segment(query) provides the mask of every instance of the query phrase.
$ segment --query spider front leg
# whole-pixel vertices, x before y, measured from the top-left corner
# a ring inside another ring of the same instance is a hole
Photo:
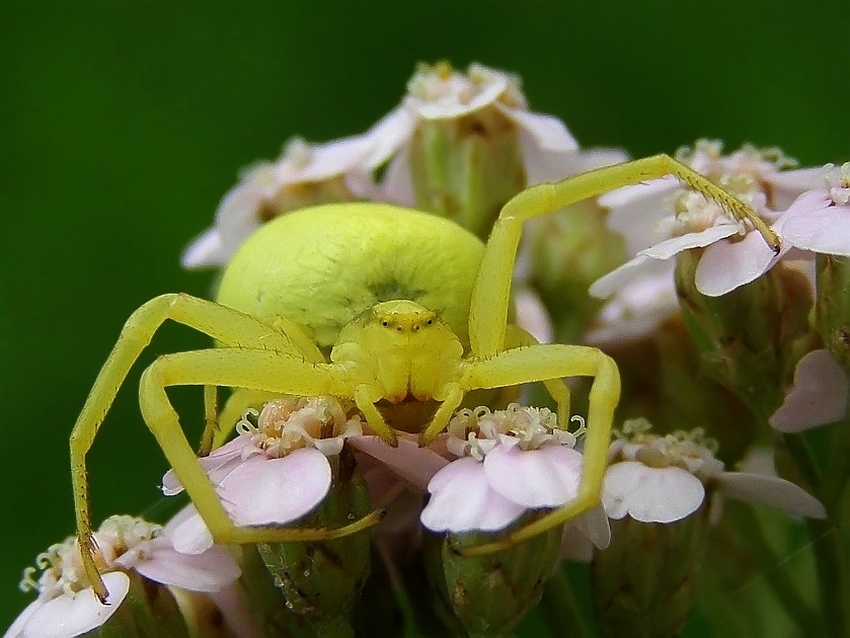
[[[779,238],[751,208],[703,176],[665,154],[661,154],[647,158],[601,168],[553,184],[545,183],[529,188],[511,199],[503,208],[487,243],[472,295],[470,310],[470,342],[473,355],[480,357],[491,356],[505,349],[505,334],[513,269],[524,221],[536,216],[548,214],[585,199],[597,196],[614,189],[669,175],[673,175],[690,187],[718,203],[740,220],[746,220],[756,228],[775,252],[779,252]]]
[[[463,377],[463,385],[468,389],[497,387],[576,376],[588,376],[593,378],[590,394],[581,477],[577,495],[575,499],[532,523],[506,535],[498,541],[462,550],[465,555],[476,555],[497,551],[530,538],[567,521],[598,504],[606,465],[614,410],[619,400],[620,382],[618,368],[613,360],[596,348],[581,346],[553,344],[529,346],[502,352],[488,359],[473,359],[467,362]]]
[[[235,525],[225,510],[209,479],[201,467],[180,426],[178,416],[166,395],[166,387],[177,385],[208,385],[236,387],[275,393],[314,396],[329,394],[346,395],[332,365],[311,363],[289,355],[260,350],[218,348],[165,355],[156,360],[143,374],[140,386],[140,404],[143,417],[216,541],[222,543],[291,542],[328,540],[353,534],[380,521],[380,512],[375,512],[357,521],[336,529],[313,528],[297,529],[275,526],[240,527]]]
[[[162,324],[169,319],[196,329],[225,345],[261,348],[296,354],[308,360],[322,357],[315,345],[308,341],[299,329],[286,333],[248,315],[215,303],[182,294],[168,294],[153,299],[136,310],[127,321],[119,336],[118,340],[97,378],[71,433],[70,442],[72,478],[78,535],[86,573],[97,595],[103,600],[107,594],[95,565],[98,552],[93,540],[89,509],[85,458],[110,407],[129,370]],[[210,408],[214,403],[208,390],[206,398],[207,429],[211,428],[215,422]],[[204,441],[211,437],[205,434]]]

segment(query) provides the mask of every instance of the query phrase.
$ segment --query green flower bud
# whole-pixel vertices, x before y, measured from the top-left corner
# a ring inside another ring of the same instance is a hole
[[[586,202],[569,207],[555,215],[550,215],[530,223],[527,232],[527,248],[531,257],[529,282],[536,288],[550,313],[555,330],[555,342],[577,343],[604,302],[590,296],[587,291],[591,283],[621,265],[626,259],[624,239],[620,234],[610,230],[605,224],[606,212],[593,202]]]
[[[370,534],[364,531],[347,537],[330,541],[298,543],[261,543],[257,545],[259,553],[284,596],[286,607],[302,617],[316,635],[329,636],[342,636],[353,635],[348,617],[369,574],[369,553]],[[345,447],[340,455],[329,457],[333,475],[333,483],[329,493],[317,510],[298,522],[305,527],[340,527],[369,514],[371,506],[366,483],[356,466],[353,455]]]
[[[792,382],[795,367],[801,356],[815,347],[818,341],[809,326],[809,313],[812,306],[811,289],[803,274],[782,262],[754,281],[720,297],[705,296],[696,289],[694,275],[699,259],[699,250],[691,250],[679,254],[676,267],[676,286],[684,321],[694,343],[701,354],[704,367],[707,373],[738,394],[764,422],[782,404],[784,388]]]
[[[697,581],[703,549],[707,509],[704,504],[701,509],[686,518],[670,524],[639,522],[628,516],[612,522],[612,542],[606,550],[596,551],[591,569],[593,588],[592,594],[600,632],[604,636],[628,636],[636,638],[657,638],[679,635],[695,602]]]
[[[817,286],[816,319],[817,327],[826,346],[837,360],[846,370],[850,371],[850,258],[825,254],[818,254],[816,259],[817,269]]]
[[[435,213],[453,220],[483,239],[487,237],[503,205],[526,187],[526,177],[519,144],[519,126],[491,105],[471,114],[452,119],[420,120],[411,140],[408,153],[417,209]]]
[[[546,580],[553,570],[560,549],[563,527],[559,526],[524,542],[493,553],[471,557],[461,556],[457,550],[493,541],[493,534],[478,533],[441,535],[426,533],[423,540],[426,570],[444,608],[451,611],[455,623],[471,636],[501,636],[511,632],[527,612],[534,608],[540,600]],[[515,526],[527,523],[527,517],[523,517]]]

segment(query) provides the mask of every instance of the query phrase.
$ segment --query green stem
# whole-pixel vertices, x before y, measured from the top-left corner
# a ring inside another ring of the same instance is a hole
[[[806,522],[815,559],[819,586],[825,621],[824,630],[837,638],[842,638],[847,635],[848,623],[845,601],[850,599],[850,591],[847,584],[844,550],[835,522],[837,503],[829,499],[832,490],[828,490],[810,448],[806,443],[804,437],[799,435],[784,435],[788,450],[796,466],[811,486],[815,494],[821,501],[827,510],[828,518],[820,520],[810,519]]]
[[[801,599],[799,590],[785,570],[775,568],[783,563],[783,559],[771,549],[770,543],[764,533],[763,525],[750,507],[745,507],[736,512],[736,518],[740,528],[746,530],[747,549],[753,553],[757,562],[764,568],[771,570],[765,581],[773,592],[785,611],[796,623],[802,635],[820,633],[815,629],[820,627],[821,620],[813,609]]]
[[[549,578],[541,600],[540,607],[544,621],[554,636],[570,636],[574,638],[595,638],[599,635],[590,624],[579,602],[575,596],[573,588],[564,568],[560,566]]]

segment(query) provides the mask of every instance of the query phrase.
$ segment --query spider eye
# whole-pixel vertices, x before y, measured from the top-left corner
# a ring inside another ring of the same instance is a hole
[[[426,323],[426,325],[430,326],[433,325],[433,319],[428,319]]]
[[[387,327],[389,326],[389,322],[387,320],[383,320],[382,319],[381,324],[383,327]]]

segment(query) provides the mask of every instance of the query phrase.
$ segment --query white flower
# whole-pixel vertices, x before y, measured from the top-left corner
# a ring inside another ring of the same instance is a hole
[[[528,185],[559,179],[594,168],[624,161],[628,157],[620,151],[605,149],[584,153],[578,151],[578,144],[562,122],[556,117],[530,112],[516,76],[475,64],[470,65],[466,75],[455,71],[446,62],[432,66],[422,65],[408,84],[408,92],[401,105],[382,119],[369,133],[376,143],[369,161],[371,166],[378,167],[392,157],[383,185],[386,198],[393,203],[410,206],[415,203],[406,147],[420,122],[424,120],[455,120],[485,109],[495,109],[518,127],[521,151]]]
[[[175,533],[183,517],[182,513],[164,528],[130,516],[115,516],[108,518],[94,535],[105,564],[103,578],[108,594],[106,606],[99,601],[85,575],[76,538],[72,536],[62,543],[54,545],[38,557],[37,564],[44,571],[36,583],[32,578],[35,568],[27,569],[20,588],[38,590],[39,597],[25,609],[5,634],[5,638],[70,638],[96,629],[104,624],[119,608],[129,591],[130,579],[126,573],[132,570],[152,581],[196,592],[211,594],[222,592],[240,576],[240,569],[227,551],[222,547],[214,546],[201,553],[189,556],[176,551],[173,544]]]
[[[846,415],[850,393],[850,378],[827,349],[819,349],[808,353],[800,359],[796,367],[793,384],[787,391],[784,402],[770,418],[770,425],[781,432],[797,432],[841,420]]]
[[[322,144],[309,144],[297,137],[286,145],[280,158],[274,162],[262,162],[250,167],[241,174],[240,183],[226,194],[216,212],[214,226],[195,239],[185,251],[181,259],[183,267],[190,269],[225,265],[245,239],[265,222],[289,210],[315,204],[370,198],[374,193],[374,184],[366,160],[373,147],[372,139],[367,136],[354,136]]]
[[[811,252],[845,256],[850,256],[850,162],[843,165],[840,169],[832,165],[825,166],[826,188],[812,191],[800,196],[784,215],[784,222],[781,230],[783,239],[794,247]]]
[[[643,277],[630,281],[616,291],[599,312],[590,330],[584,337],[583,341],[588,344],[601,347],[638,340],[653,333],[659,325],[669,318],[679,313],[679,305],[675,289],[673,275],[674,265],[672,261],[653,261]]]
[[[708,484],[721,496],[768,505],[793,513],[814,518],[822,518],[827,515],[820,502],[793,483],[774,476],[748,472],[725,472],[723,463],[714,457],[715,444],[698,429],[688,433],[679,432],[666,436],[648,434],[650,426],[645,420],[626,421],[623,435],[613,443],[609,452],[609,465],[603,482],[602,501],[606,512],[611,519],[620,519],[627,515],[640,522],[655,523],[670,523],[683,519],[697,510],[703,504]]]
[[[447,447],[451,452],[462,456],[437,472],[428,484],[431,497],[420,518],[423,525],[433,531],[459,533],[474,531],[492,532],[504,529],[528,510],[559,507],[577,497],[583,456],[573,448],[578,434],[559,429],[554,413],[547,409],[538,409],[511,404],[506,410],[492,412],[486,407],[461,410],[449,425]],[[582,519],[577,529],[595,535],[591,539],[599,546],[608,545],[605,536],[596,525],[588,524]]]
[[[237,437],[209,455],[199,459],[221,499],[224,507],[236,525],[283,525],[299,519],[315,509],[327,495],[332,483],[332,472],[327,456],[339,454],[346,438],[363,434],[360,418],[348,419],[338,401],[331,397],[298,398],[288,397],[268,402],[260,413],[250,410],[237,425]],[[176,544],[179,550],[188,553],[197,553],[212,545],[213,539],[199,514],[185,520]],[[163,476],[163,493],[168,496],[180,493],[184,489],[172,469]],[[250,417],[258,418],[255,426]]]
[[[769,270],[790,248],[785,244],[778,256],[758,232],[733,217],[718,204],[695,192],[684,189],[675,178],[667,177],[647,183],[618,189],[601,197],[600,203],[610,208],[609,225],[624,235],[630,254],[637,253],[633,259],[591,285],[591,295],[607,298],[628,282],[655,268],[654,261],[671,259],[680,252],[693,248],[705,248],[696,270],[695,281],[698,290],[709,296],[720,296],[754,280]],[[781,236],[781,211],[788,207],[799,194],[822,184],[821,169],[782,170],[793,163],[775,149],[759,150],[747,145],[729,156],[721,156],[721,143],[700,140],[693,150],[685,149],[677,154],[678,159],[704,175],[750,206],[762,220]]]

